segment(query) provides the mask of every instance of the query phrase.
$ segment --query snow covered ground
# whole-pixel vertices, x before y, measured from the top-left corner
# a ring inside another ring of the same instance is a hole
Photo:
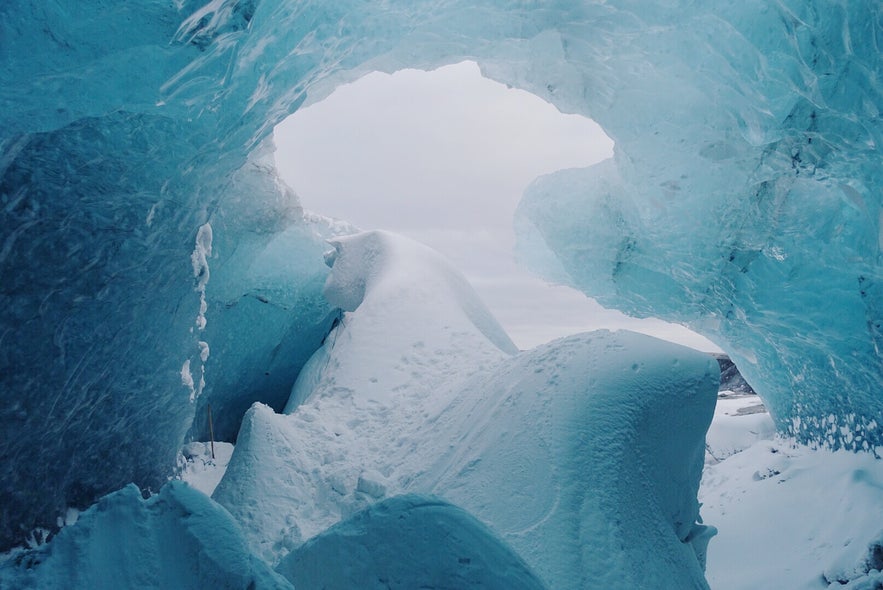
[[[223,476],[234,450],[234,445],[226,442],[213,442],[191,442],[182,448],[180,478],[206,495],[211,496]],[[212,444],[214,448],[214,458],[212,454]]]
[[[883,563],[883,551],[877,543],[883,544],[883,465],[871,455],[813,450],[776,436],[771,419],[757,396],[722,391],[707,439],[706,467],[699,494],[704,521],[719,530],[709,546],[707,577],[712,590],[819,590],[824,589],[871,590],[883,584],[879,569]],[[206,454],[208,444],[195,443],[181,478],[209,496],[223,475],[233,448],[227,443],[215,443],[216,458],[213,462]]]
[[[883,562],[883,464],[871,454],[814,450],[775,436],[771,420],[756,397],[722,393],[707,437],[708,451],[706,466],[699,494],[704,522],[718,528],[718,535],[710,542],[706,574],[712,590],[811,590],[837,588],[869,590],[883,588],[883,576],[879,571]]]

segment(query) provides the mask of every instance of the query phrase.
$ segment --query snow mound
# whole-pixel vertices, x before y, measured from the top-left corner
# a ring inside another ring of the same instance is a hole
[[[48,544],[36,551],[17,554],[0,566],[0,587],[9,590],[36,588],[44,590],[95,590],[124,588],[193,590],[214,589],[268,589],[291,590],[291,585],[248,551],[239,528],[227,512],[200,492],[181,482],[173,481],[164,486],[158,495],[144,501],[140,491],[134,484],[107,496],[82,514],[74,525],[66,527]]]
[[[358,389],[359,405],[396,396],[422,397],[443,383],[466,376],[477,367],[488,365],[517,352],[517,348],[459,271],[434,250],[402,236],[378,230],[329,240],[334,249],[326,254],[326,263],[332,268],[323,289],[328,302],[346,312],[359,312],[345,315],[326,338],[325,346],[309,360],[299,375],[285,412],[290,412],[309,395],[323,395],[333,390],[335,397]],[[333,362],[329,357],[333,349]]]
[[[716,363],[705,355],[638,334],[599,332],[566,338],[499,364],[452,388],[438,388],[433,396],[358,407],[347,394],[335,398],[331,393],[311,398],[289,415],[277,415],[265,406],[255,405],[247,416],[228,470],[213,496],[241,522],[255,550],[272,563],[333,524],[376,502],[379,496],[405,493],[434,494],[470,512],[505,540],[551,588],[629,588],[649,579],[661,587],[706,588],[701,568],[710,531],[700,525],[696,494],[703,464],[705,432],[713,410],[716,391]]]
[[[324,293],[329,303],[345,311],[353,311],[362,305],[379,310],[388,309],[393,305],[401,306],[402,311],[413,308],[415,300],[425,306],[426,298],[443,307],[438,313],[448,321],[452,311],[457,308],[485,338],[505,352],[514,353],[517,349],[503,329],[489,311],[462,274],[437,252],[426,246],[397,234],[374,230],[328,240],[335,249],[325,254],[326,263],[333,270],[326,281]]]
[[[285,416],[257,403],[247,413],[229,467],[213,497],[239,520],[255,552],[274,564],[330,527],[387,497],[406,493],[434,495],[474,515],[513,548],[549,588],[706,588],[702,570],[705,546],[712,532],[699,524],[698,487],[704,459],[704,435],[713,414],[719,375],[717,361],[705,354],[639,334],[603,331],[570,337],[514,356],[466,283],[423,247],[378,231],[336,241],[326,291],[333,300],[349,308],[297,381]]]
[[[543,590],[543,586],[523,561],[484,525],[463,510],[435,498],[406,494],[388,499],[373,505],[317,536],[286,557],[276,569],[298,588],[321,588],[329,590],[409,590],[419,588],[442,588],[498,590]]]

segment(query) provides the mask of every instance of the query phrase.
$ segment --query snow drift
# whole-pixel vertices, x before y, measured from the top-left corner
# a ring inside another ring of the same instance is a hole
[[[286,416],[256,404],[247,415],[228,469],[213,496],[240,522],[254,551],[273,564],[329,528],[384,498],[405,493],[432,494],[476,516],[517,553],[548,588],[706,588],[701,566],[711,531],[701,524],[696,496],[704,458],[704,435],[713,413],[719,373],[714,357],[635,333],[602,331],[564,339],[514,356],[493,319],[480,305],[464,280],[432,252],[417,244],[385,233],[368,232],[337,242],[326,289],[329,299],[353,304],[300,375]],[[335,552],[309,549],[310,556],[330,558]]]

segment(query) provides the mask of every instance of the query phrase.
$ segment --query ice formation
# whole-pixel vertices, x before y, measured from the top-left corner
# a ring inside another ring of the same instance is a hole
[[[164,481],[189,430],[202,433],[203,405],[214,401],[224,436],[233,437],[244,407],[257,400],[280,406],[302,363],[319,347],[336,314],[320,295],[325,273],[319,257],[331,228],[305,220],[293,195],[278,186],[260,154],[274,125],[293,110],[368,71],[441,65],[469,57],[494,79],[532,91],[565,111],[590,115],[616,140],[616,159],[597,169],[558,175],[537,185],[521,209],[526,257],[606,303],[627,312],[685,322],[724,347],[769,406],[779,427],[815,444],[860,449],[880,444],[883,327],[881,323],[881,58],[883,10],[878,2],[821,0],[644,3],[627,0],[564,3],[398,0],[388,2],[229,0],[125,3],[7,0],[0,5],[0,228],[0,548],[22,540],[34,526],[49,526],[72,504],[81,507],[130,481],[155,489]],[[204,309],[190,257],[205,223],[213,228]],[[181,382],[186,362],[193,389]],[[204,375],[204,391],[190,399]]]
[[[79,517],[76,523],[63,529],[51,542],[35,552],[24,553],[7,563],[0,563],[0,585],[7,590],[26,590],[36,588],[47,590],[88,590],[128,588],[173,588],[181,590],[203,590],[209,588],[229,590],[292,590],[292,586],[265,563],[250,553],[239,529],[228,513],[200,492],[181,482],[171,482],[157,495],[145,500],[134,484],[106,496]]]

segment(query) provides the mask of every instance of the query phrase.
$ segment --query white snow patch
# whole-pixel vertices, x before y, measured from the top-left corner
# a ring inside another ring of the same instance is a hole
[[[768,414],[739,414],[738,410],[757,402],[754,396],[721,400],[707,440],[714,454],[723,461],[707,461],[699,493],[704,521],[718,528],[718,534],[709,545],[706,575],[712,590],[753,590],[769,588],[786,588],[793,590],[845,589],[849,590],[870,589],[883,580],[878,570],[883,563],[883,485],[883,463],[870,454],[841,451],[814,450],[771,434]]]
[[[191,363],[190,359],[184,360],[184,362],[180,371],[181,381],[184,386],[190,388],[190,401],[194,401],[195,397],[195,384],[191,370]]]
[[[80,511],[77,509],[72,507],[68,507],[63,515],[59,516],[56,523],[59,528],[72,525],[76,523],[79,517]]]
[[[199,354],[200,358],[203,363],[207,361],[210,355],[210,349],[208,343],[204,341],[199,341],[198,345],[200,353]]]
[[[214,459],[212,455],[212,442],[190,442],[181,449],[181,461],[179,478],[208,496],[211,496],[224,474],[234,450],[234,444],[217,441],[213,443],[214,449]]]
[[[206,319],[205,314],[207,310],[207,303],[205,298],[206,286],[210,277],[210,270],[208,260],[212,253],[212,248],[213,234],[211,225],[207,222],[198,229],[193,252],[191,254],[191,263],[193,271],[193,275],[196,280],[196,291],[200,293],[200,308],[196,321],[197,329],[204,330],[206,323]]]
[[[747,395],[730,392],[721,392],[718,398],[713,421],[706,436],[706,464],[713,464],[722,461],[728,457],[749,447],[758,441],[770,439],[775,435],[775,425],[758,395]]]

